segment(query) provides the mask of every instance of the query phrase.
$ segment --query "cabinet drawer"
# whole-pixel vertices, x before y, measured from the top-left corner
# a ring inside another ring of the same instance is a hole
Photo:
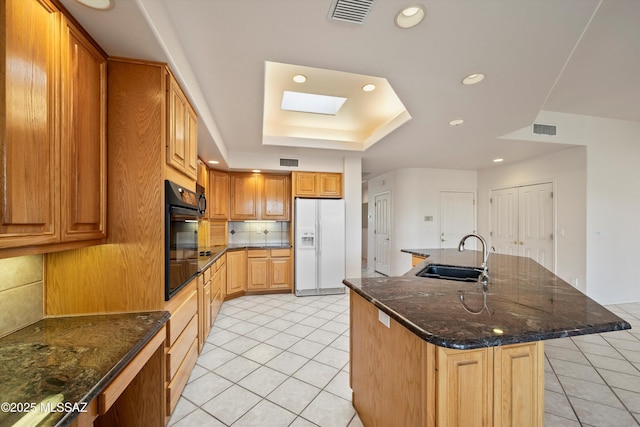
[[[197,291],[194,287],[189,293],[182,304],[175,309],[171,310],[171,316],[167,324],[167,342],[169,347],[173,345],[176,340],[197,312],[198,303],[197,296]]]
[[[288,248],[284,249],[272,249],[271,252],[271,257],[289,257],[291,252],[292,251]]]
[[[264,249],[251,249],[249,250],[248,251],[248,258],[264,258],[268,257],[268,250]]]
[[[168,351],[166,356],[167,380],[170,381],[175,375],[188,352],[194,340],[197,339],[198,327],[198,317],[194,316],[182,333]]]
[[[212,275],[212,271],[214,268],[215,264],[212,265],[212,266],[204,270],[203,274],[204,278],[204,283],[206,283],[210,281]]]
[[[167,391],[166,400],[167,415],[170,416],[173,411],[186,384],[193,368],[196,363],[198,355],[198,344],[197,339],[193,341],[183,362],[179,368],[176,374],[167,386],[166,393]]]
[[[100,415],[105,414],[117,400],[131,382],[142,369],[159,347],[163,344],[165,337],[165,331],[163,327],[142,349],[127,365],[113,381],[102,391],[98,397],[98,411]]]
[[[215,263],[216,267],[216,271],[220,269],[226,262],[226,256],[224,253]]]

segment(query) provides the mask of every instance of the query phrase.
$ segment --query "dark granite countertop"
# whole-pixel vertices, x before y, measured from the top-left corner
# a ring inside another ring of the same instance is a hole
[[[418,256],[423,257],[428,257],[430,256],[429,249],[401,249],[401,252],[407,253]]]
[[[254,245],[250,244],[234,244],[226,246],[214,246],[200,249],[200,254],[205,253],[199,256],[198,263],[198,273],[199,273],[206,269],[227,251],[250,249],[280,249],[291,248],[292,244],[274,244],[270,245],[258,244]]]
[[[416,273],[429,263],[478,267],[482,262],[482,252],[469,250],[460,253],[455,249],[425,249],[418,252],[430,256],[427,260],[400,277],[385,277],[345,279],[343,283],[414,333],[426,341],[439,346],[457,349],[466,349],[495,346],[626,329],[631,329],[628,323],[529,258],[490,253],[488,264],[490,280],[487,293],[483,292],[483,287],[476,283],[418,277]],[[464,306],[460,298],[461,293],[464,297]]]
[[[133,358],[163,326],[169,318],[169,312],[157,312],[114,314],[52,318],[44,319],[0,339],[0,403],[35,404],[39,409],[39,403],[49,396],[61,394],[62,403],[69,404],[68,412],[53,412],[37,426],[66,426],[78,415],[79,405],[74,408],[72,404],[89,403],[122,371]],[[16,413],[4,405],[0,412],[0,426],[12,425],[23,417],[26,413]]]

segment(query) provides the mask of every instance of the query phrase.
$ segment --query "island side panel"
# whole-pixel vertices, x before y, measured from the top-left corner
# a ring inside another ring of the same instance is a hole
[[[397,425],[435,427],[435,347],[422,340],[390,318],[389,328],[378,320],[378,309],[356,293],[351,292],[351,330],[350,377],[353,394],[353,404],[363,423],[367,427]]]

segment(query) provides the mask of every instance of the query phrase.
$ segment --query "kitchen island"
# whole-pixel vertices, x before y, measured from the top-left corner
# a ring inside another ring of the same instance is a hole
[[[487,289],[477,283],[418,277],[417,273],[431,263],[473,267],[482,264],[482,253],[475,251],[458,252],[454,249],[421,249],[419,253],[429,258],[402,276],[353,279],[345,279],[344,284],[351,288],[351,360],[350,371],[354,405],[365,426],[401,425],[406,426],[543,426],[544,363],[543,340],[562,337],[628,329],[630,325],[529,258],[491,254],[488,263],[490,280]]]

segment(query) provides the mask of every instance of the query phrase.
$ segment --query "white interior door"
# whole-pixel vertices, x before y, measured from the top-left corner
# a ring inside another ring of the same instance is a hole
[[[491,238],[491,244],[498,253],[531,257],[550,271],[554,271],[553,216],[553,183],[540,184],[495,190],[491,194],[491,221],[492,225]]]
[[[442,191],[440,194],[440,228],[441,232],[440,245],[441,248],[456,248],[464,235],[475,232],[476,224],[475,193],[471,192],[462,192]],[[467,249],[475,249],[476,239],[468,240]]]
[[[374,222],[375,250],[375,271],[386,275],[390,275],[390,242],[391,234],[390,230],[391,222],[390,192],[385,192],[375,196]]]
[[[503,189],[491,191],[491,244],[497,253],[512,255],[518,255],[519,251],[518,220],[518,187]]]
[[[543,183],[545,184],[533,185],[519,188],[519,235],[520,255],[532,258],[549,270],[554,272],[553,239],[553,188],[551,183]]]

